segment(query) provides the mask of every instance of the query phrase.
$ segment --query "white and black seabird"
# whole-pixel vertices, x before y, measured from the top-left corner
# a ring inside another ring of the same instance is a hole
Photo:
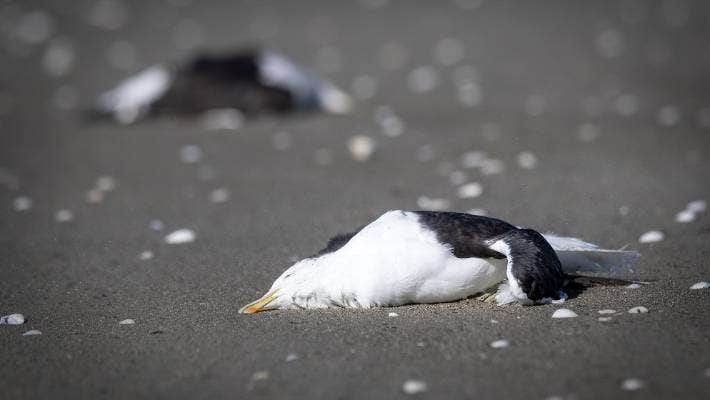
[[[519,228],[499,219],[453,212],[409,211],[390,211],[355,232],[336,236],[316,255],[298,262],[286,270],[273,284],[265,296],[241,308],[241,314],[276,309],[304,309],[334,307],[363,308],[419,303],[448,302],[466,298],[499,285],[496,300],[500,303],[518,302],[528,304],[564,299],[565,272],[614,272],[629,266],[639,257],[638,253],[629,251],[604,250],[578,239],[539,234],[536,230]]]
[[[202,54],[177,67],[162,64],[152,66],[126,79],[110,90],[100,95],[92,111],[96,116],[110,116],[120,123],[131,123],[144,116],[164,114],[190,115],[214,109],[236,109],[246,114],[300,110],[321,110],[332,113],[347,113],[352,107],[352,99],[334,84],[299,66],[283,55],[267,50],[253,48],[220,54]]]

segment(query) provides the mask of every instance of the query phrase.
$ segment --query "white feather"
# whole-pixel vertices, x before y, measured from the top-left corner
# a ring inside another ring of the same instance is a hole
[[[634,271],[630,268],[641,255],[637,252],[633,251],[601,249],[596,245],[582,241],[581,239],[569,237],[563,237],[551,234],[545,234],[544,237],[556,252],[561,263],[563,271],[568,274],[584,274],[614,276]]]

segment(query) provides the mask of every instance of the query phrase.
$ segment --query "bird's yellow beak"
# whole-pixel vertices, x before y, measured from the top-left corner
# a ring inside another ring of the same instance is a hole
[[[267,311],[273,308],[267,308],[268,304],[272,302],[276,297],[277,290],[275,290],[269,293],[268,293],[259,299],[253,302],[246,305],[239,310],[239,313],[254,313],[262,311]]]

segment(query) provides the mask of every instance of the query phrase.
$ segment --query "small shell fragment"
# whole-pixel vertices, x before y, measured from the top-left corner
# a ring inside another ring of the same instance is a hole
[[[257,381],[264,380],[268,379],[270,375],[269,372],[264,370],[265,371],[258,371],[253,374],[251,379],[254,381]]]
[[[411,379],[404,382],[402,386],[402,390],[407,394],[416,394],[424,392],[427,390],[427,386],[426,382],[418,380],[411,380]]]
[[[509,341],[504,339],[499,339],[501,340],[497,340],[490,343],[490,347],[493,348],[497,349],[509,347],[510,343]]]
[[[598,321],[603,322],[607,322],[612,320],[612,317],[598,317]]]
[[[610,309],[605,309],[597,311],[599,312],[597,313],[601,314],[613,314],[617,312],[616,310]]]
[[[292,353],[288,353],[285,359],[286,362],[291,362],[296,360],[300,358],[298,354],[291,352]]]
[[[638,241],[641,243],[651,243],[658,242],[662,241],[665,237],[666,236],[662,232],[657,230],[653,230],[645,233],[639,237]]]
[[[624,288],[629,289],[637,289],[641,288],[641,285],[637,283],[631,283]]]
[[[61,209],[57,211],[56,211],[54,216],[56,222],[63,223],[72,221],[74,218],[74,214],[71,210],[65,209]]]
[[[706,201],[704,200],[694,200],[696,201],[692,201],[686,206],[686,210],[688,210],[697,213],[706,211],[707,205]]]
[[[457,193],[459,198],[464,199],[475,198],[481,195],[483,191],[482,185],[477,182],[472,182],[463,185],[459,187]]]
[[[0,325],[5,325],[3,324],[12,325],[20,325],[24,323],[26,319],[25,318],[23,314],[21,314],[15,313],[17,314],[12,314],[0,317]]]
[[[389,312],[388,315],[388,317],[397,317],[400,315],[394,312]]]
[[[552,318],[574,318],[578,316],[574,311],[567,309],[563,308],[559,308],[561,309],[558,309],[553,313]]]
[[[125,319],[121,321],[120,320],[119,325],[131,325],[135,324],[135,320],[131,319]]]
[[[32,208],[33,203],[32,199],[26,196],[19,196],[13,200],[13,207],[15,211],[26,211]]]
[[[635,306],[637,307],[633,307],[627,311],[631,314],[636,314],[647,313],[649,312],[648,308],[647,308],[643,306]]]
[[[623,390],[630,391],[634,391],[639,390],[645,387],[645,382],[639,379],[635,378],[630,378],[625,380],[621,383],[621,387]]]
[[[188,229],[180,229],[168,234],[165,238],[165,242],[168,244],[181,244],[193,242],[195,239],[195,234],[192,230]]]
[[[142,260],[149,260],[153,258],[154,257],[154,253],[152,251],[148,250],[141,252],[140,256],[139,254],[139,259]]]
[[[694,221],[697,214],[693,211],[687,209],[677,213],[675,217],[675,221],[681,223],[688,223]]]
[[[368,160],[371,156],[374,151],[375,147],[375,143],[373,139],[368,136],[362,135],[357,135],[350,138],[348,142],[348,148],[351,156],[355,161],[364,162]]]
[[[710,283],[708,282],[702,281],[692,285],[690,288],[692,290],[697,290],[710,288]]]
[[[37,330],[30,330],[23,333],[22,336],[28,336],[41,335],[42,333],[41,331]]]

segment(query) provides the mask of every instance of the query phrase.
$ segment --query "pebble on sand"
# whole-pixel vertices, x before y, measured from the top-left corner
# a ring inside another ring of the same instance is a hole
[[[121,321],[120,320],[119,325],[131,325],[135,324],[135,320],[131,319],[125,319]]]
[[[402,390],[407,394],[416,394],[424,392],[427,390],[427,386],[426,382],[418,380],[413,380],[411,379],[404,382],[402,386]]]
[[[645,233],[639,237],[638,241],[641,243],[651,243],[658,242],[662,241],[665,237],[664,233],[660,231],[656,230],[652,230]]]
[[[637,307],[633,307],[628,310],[628,313],[632,314],[636,314],[647,313],[649,312],[648,308],[647,308],[643,306],[635,306]]]
[[[24,323],[26,319],[25,318],[23,314],[21,314],[15,313],[17,314],[12,314],[0,317],[0,325],[5,325],[3,324],[12,325],[20,325]]]
[[[41,331],[37,330],[30,330],[23,333],[22,336],[28,336],[41,335],[42,333]]]
[[[645,382],[637,378],[630,378],[625,380],[621,383],[621,387],[623,390],[630,391],[634,391],[639,390],[645,387]]]
[[[573,311],[568,309],[562,308],[558,309],[553,313],[552,318],[573,318],[579,316]]]
[[[690,288],[692,290],[697,290],[710,288],[710,283],[708,282],[702,281],[692,285]]]
[[[502,339],[501,340],[497,340],[490,343],[490,347],[493,348],[497,349],[509,347],[510,343],[508,340]]]
[[[613,314],[617,312],[616,310],[610,309],[605,309],[597,311],[599,312],[597,313],[601,314]]]
[[[172,232],[165,237],[165,242],[168,244],[180,244],[189,243],[195,241],[196,236],[193,230],[187,229],[180,229]]]

